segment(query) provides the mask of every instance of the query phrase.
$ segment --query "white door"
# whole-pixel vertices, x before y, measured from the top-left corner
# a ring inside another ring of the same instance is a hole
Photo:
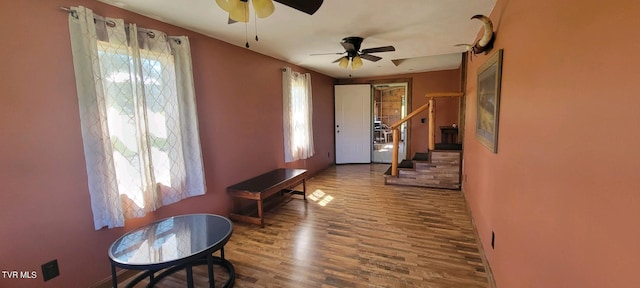
[[[338,85],[334,86],[335,98],[335,124],[336,158],[336,164],[357,163],[371,163],[371,102],[371,88],[369,84],[358,84],[354,85]]]

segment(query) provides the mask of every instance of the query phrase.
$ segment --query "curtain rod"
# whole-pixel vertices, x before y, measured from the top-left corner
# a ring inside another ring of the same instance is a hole
[[[67,12],[73,16],[73,17],[77,18],[77,12],[74,10],[67,7],[61,6],[59,6],[59,10],[60,9]]]
[[[59,6],[59,9],[67,12],[73,16],[74,18],[78,18],[77,13],[76,11],[70,8],[62,6]],[[137,30],[146,33],[149,37],[153,38],[155,37],[155,33],[150,29],[143,28],[139,27],[137,27]],[[100,20],[104,20],[105,19],[101,16],[95,15],[93,16],[98,16],[99,21]],[[115,23],[111,23],[114,25],[115,27]],[[125,29],[128,29],[128,27],[125,27]]]

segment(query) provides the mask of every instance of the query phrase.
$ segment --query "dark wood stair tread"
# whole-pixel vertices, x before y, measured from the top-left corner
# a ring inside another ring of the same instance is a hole
[[[429,153],[425,153],[417,152],[412,159],[412,160],[419,161],[428,161],[429,156],[428,158]]]
[[[398,168],[413,168],[413,162],[410,160],[402,160],[401,163],[398,164]],[[385,175],[391,175],[391,165],[386,171],[384,174]]]

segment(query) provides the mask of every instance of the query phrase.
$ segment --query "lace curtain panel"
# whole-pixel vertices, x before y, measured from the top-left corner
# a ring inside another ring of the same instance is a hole
[[[94,15],[91,10],[83,7],[72,7],[69,23],[84,148],[95,229],[118,227],[124,226],[125,219],[144,216],[148,212],[190,196],[203,195],[206,191],[198,130],[189,41],[185,36],[174,37],[157,30],[139,28],[134,24],[125,24],[123,20]]]
[[[314,153],[312,115],[312,94],[311,77],[309,73],[303,74],[293,71],[290,67],[283,68],[283,108],[284,148],[285,162],[292,162],[297,160],[310,158]]]

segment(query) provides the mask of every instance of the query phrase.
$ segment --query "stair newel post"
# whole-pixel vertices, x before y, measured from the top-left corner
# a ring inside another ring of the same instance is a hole
[[[399,147],[399,140],[400,136],[399,129],[397,128],[393,128],[392,137],[393,141],[392,158],[392,166],[391,175],[393,176],[397,176],[398,161]]]
[[[429,122],[428,129],[429,127],[428,136],[428,149],[430,150],[434,150],[435,148],[435,102],[433,97],[429,99],[428,106],[429,106],[428,111],[428,124]]]

